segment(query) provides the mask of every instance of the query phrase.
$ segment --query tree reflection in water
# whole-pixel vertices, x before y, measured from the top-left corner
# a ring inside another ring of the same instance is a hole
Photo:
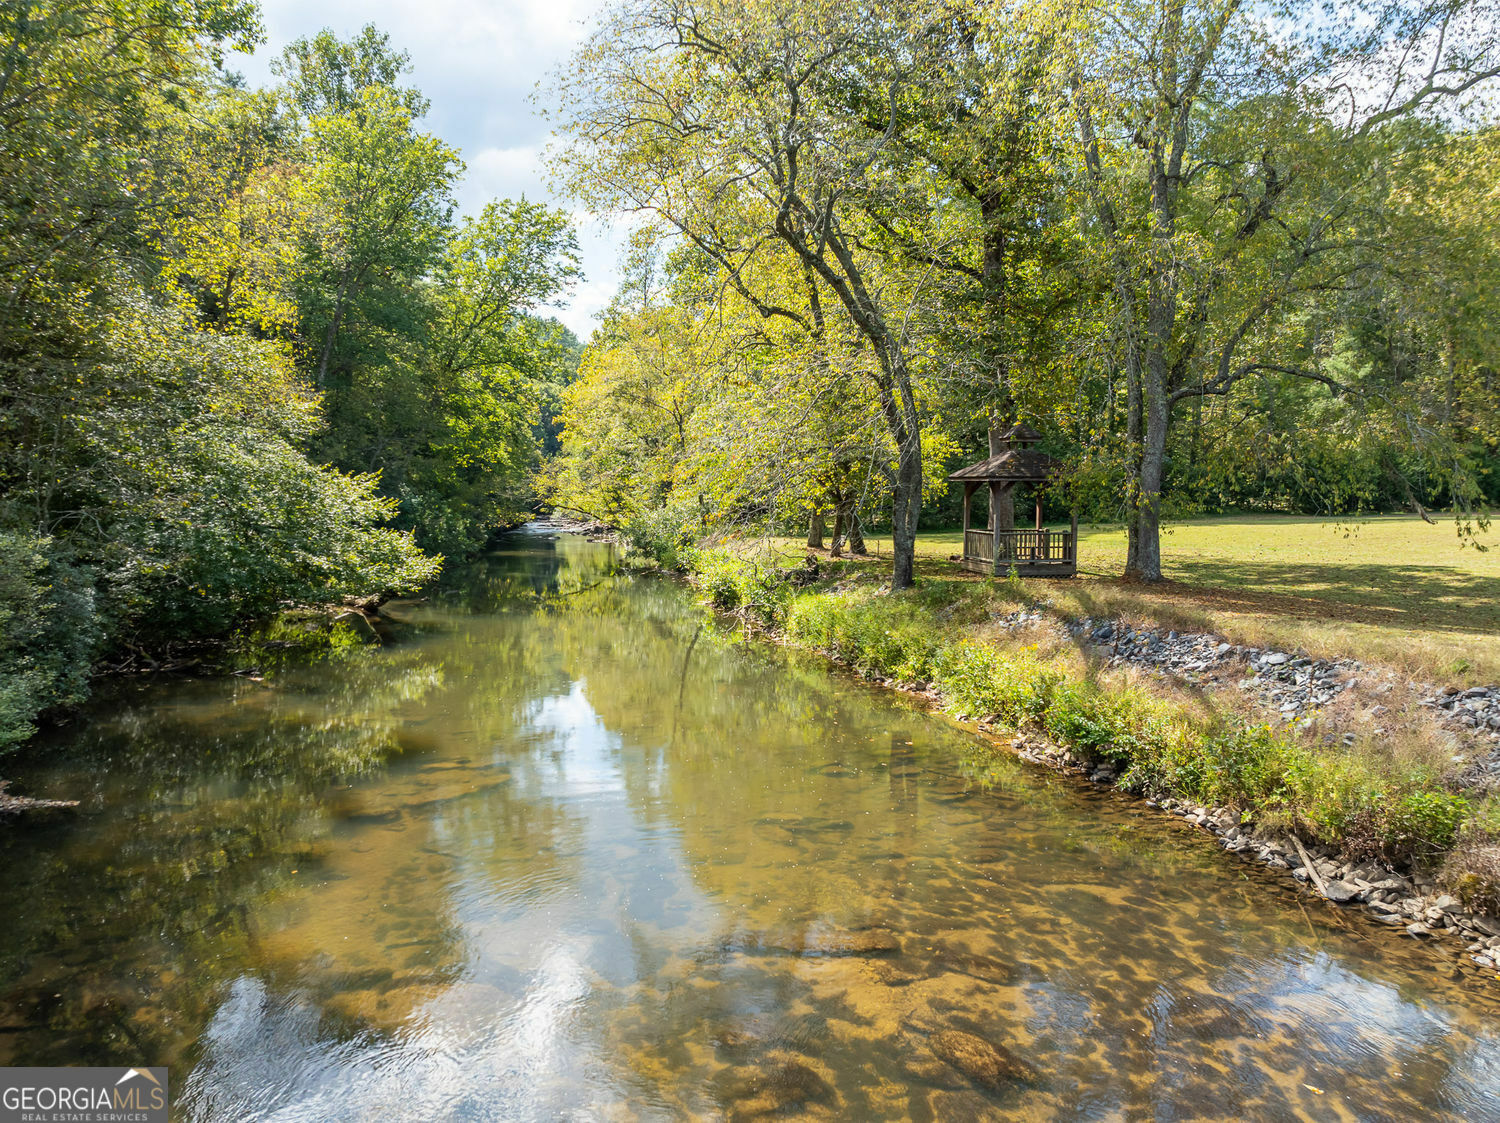
[[[920,709],[705,618],[676,583],[615,575],[609,550],[577,539],[518,536],[423,598],[392,605],[393,642],[349,659],[286,667],[264,684],[221,680],[128,687],[78,729],[44,743],[16,776],[33,794],[82,797],[83,808],[0,832],[14,908],[0,952],[0,1064],[117,1063],[127,1058],[174,1065],[180,1118],[229,1119],[286,1109],[299,1118],[510,1117],[616,1114],[642,1118],[782,1113],[845,1118],[1153,1116],[1316,1117],[1334,1103],[1351,1115],[1461,1116],[1496,1112],[1494,1002],[1437,974],[1433,951],[1373,944],[1357,919],[1302,907],[1280,883],[1244,887],[1246,866],[1125,801],[1031,769]],[[1015,1060],[1003,1078],[962,1071],[947,1059],[964,1052]]]

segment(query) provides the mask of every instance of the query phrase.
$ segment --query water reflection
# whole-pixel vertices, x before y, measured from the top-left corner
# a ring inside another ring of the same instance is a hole
[[[1438,953],[1371,933],[1361,920],[1310,907],[1178,826],[992,753],[941,721],[802,660],[704,623],[673,584],[613,576],[608,550],[579,540],[520,537],[428,598],[390,606],[399,639],[365,658],[286,669],[269,682],[168,683],[121,696],[74,736],[55,739],[18,777],[33,793],[84,798],[85,809],[0,834],[14,910],[0,954],[0,1065],[146,1060],[174,1065],[178,1118],[891,1118],[1474,1118],[1499,1114],[1495,1002],[1454,982]]]

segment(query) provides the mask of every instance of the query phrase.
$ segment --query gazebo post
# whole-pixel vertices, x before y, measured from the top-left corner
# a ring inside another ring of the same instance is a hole
[[[963,502],[962,506],[963,512],[962,516],[963,528],[961,539],[960,557],[964,559],[968,558],[968,534],[971,523],[971,502],[973,494],[978,485],[974,483],[966,483],[964,489]]]
[[[997,515],[999,495],[1004,484],[991,481],[989,485],[990,503],[990,514],[989,527],[992,539],[992,574],[1000,574],[1002,557],[1001,544],[1002,532]]]

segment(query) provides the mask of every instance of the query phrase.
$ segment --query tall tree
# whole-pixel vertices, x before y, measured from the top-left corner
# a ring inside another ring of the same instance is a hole
[[[1131,445],[1128,577],[1161,580],[1160,521],[1170,427],[1182,403],[1227,393],[1249,377],[1292,377],[1332,382],[1274,331],[1288,311],[1318,293],[1342,289],[1363,263],[1354,250],[1359,206],[1367,196],[1362,172],[1378,167],[1367,150],[1393,122],[1449,106],[1500,72],[1500,9],[1490,0],[1360,0],[1310,15],[1301,4],[1251,5],[1239,0],[1100,0],[1082,5],[997,10],[1002,20],[1041,21],[1053,41],[1055,76],[1075,132],[1076,171],[1113,284],[1113,334],[1128,388],[1128,437]]]
[[[574,71],[560,86],[568,145],[561,157],[562,170],[578,193],[600,208],[643,214],[689,242],[716,265],[728,286],[762,316],[809,326],[805,314],[760,285],[762,260],[781,253],[807,268],[839,305],[874,357],[866,368],[897,460],[891,471],[893,550],[892,588],[905,588],[913,581],[914,546],[922,489],[922,427],[906,321],[912,291],[888,282],[861,243],[874,229],[865,202],[884,187],[872,170],[901,125],[897,104],[926,60],[904,53],[896,30],[905,13],[855,9],[836,0],[770,0],[746,5],[719,1],[633,0],[616,8],[574,61]],[[885,111],[875,120],[851,110],[841,92],[853,74]],[[892,187],[910,199],[910,181]]]

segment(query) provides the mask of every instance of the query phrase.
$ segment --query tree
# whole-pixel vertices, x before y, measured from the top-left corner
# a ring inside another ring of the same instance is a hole
[[[1128,388],[1127,435],[1131,450],[1128,577],[1161,580],[1160,517],[1170,428],[1182,403],[1227,393],[1248,378],[1297,377],[1339,386],[1276,331],[1291,310],[1322,293],[1340,290],[1364,265],[1355,248],[1358,209],[1368,193],[1369,149],[1391,125],[1470,93],[1500,70],[1495,51],[1500,15],[1488,0],[1368,0],[1304,20],[1296,4],[1263,9],[1235,0],[1107,0],[1040,12],[1054,43],[1053,73],[1075,130],[1075,170],[1113,286],[1112,331]]]
[[[386,87],[372,86],[360,91],[358,109],[314,118],[308,140],[308,156],[312,165],[309,187],[314,207],[323,212],[316,243],[307,247],[316,265],[316,280],[309,294],[307,335],[317,349],[312,378],[317,388],[327,386],[344,320],[372,286],[397,287],[417,281],[442,250],[453,208],[451,190],[462,167],[457,152],[436,137],[415,131],[410,111]]]
[[[560,84],[568,146],[561,156],[562,171],[577,192],[598,207],[649,216],[714,262],[728,288],[766,319],[786,319],[809,329],[808,318],[758,285],[764,260],[782,253],[808,271],[835,299],[874,358],[862,370],[872,381],[887,434],[898,454],[890,474],[894,549],[892,588],[912,584],[915,536],[922,492],[922,425],[904,320],[914,293],[881,273],[862,243],[875,230],[866,210],[869,197],[884,188],[872,171],[899,128],[898,102],[920,64],[895,47],[902,41],[894,32],[904,13],[860,12],[834,0],[791,0],[751,5],[638,0],[616,9],[575,60],[575,75]],[[853,79],[886,109],[877,121],[851,111],[841,92]],[[905,180],[895,189],[909,198],[912,185]]]

